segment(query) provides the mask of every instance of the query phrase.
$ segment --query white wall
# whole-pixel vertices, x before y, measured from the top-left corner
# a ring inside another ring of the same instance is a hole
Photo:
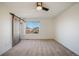
[[[59,16],[58,17],[54,19],[56,24],[55,28],[56,27],[55,29],[56,31],[55,34],[55,38],[54,36],[55,39],[66,47],[73,51],[79,55],[79,3],[73,6],[69,9],[67,10]]]
[[[12,34],[11,31],[12,33],[11,29],[12,31],[11,27],[12,29],[11,24],[11,16],[9,14],[8,8],[3,5],[0,3],[0,56],[2,54],[12,47]]]
[[[40,29],[39,29],[39,34],[27,34],[25,33],[22,35],[22,39],[53,39],[53,22],[52,22],[52,19],[49,18],[49,19],[46,19],[44,18],[44,19],[26,19],[26,21],[40,21]],[[22,30],[22,33],[25,32]],[[26,24],[25,24],[25,27],[26,27]],[[27,22],[26,23],[27,23]]]

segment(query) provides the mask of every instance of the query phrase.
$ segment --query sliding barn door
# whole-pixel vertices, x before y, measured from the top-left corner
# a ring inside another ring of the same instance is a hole
[[[18,18],[16,17],[14,17],[13,22],[13,39],[12,43],[13,41],[13,46],[17,44],[20,40],[20,23]]]

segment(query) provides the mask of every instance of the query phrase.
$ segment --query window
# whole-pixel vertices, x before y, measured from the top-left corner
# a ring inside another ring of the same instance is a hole
[[[40,22],[38,21],[27,21],[26,26],[26,34],[38,34],[39,32]]]

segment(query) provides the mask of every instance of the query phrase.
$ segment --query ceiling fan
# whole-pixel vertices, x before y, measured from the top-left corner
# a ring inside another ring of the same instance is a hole
[[[50,8],[44,7],[42,2],[37,2],[36,5],[37,7],[36,8],[37,10],[41,10],[48,11],[49,9]]]

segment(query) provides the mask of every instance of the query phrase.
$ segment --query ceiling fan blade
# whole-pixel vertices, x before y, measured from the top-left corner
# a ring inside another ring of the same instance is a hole
[[[43,10],[48,11],[49,9],[45,7],[42,7]]]

